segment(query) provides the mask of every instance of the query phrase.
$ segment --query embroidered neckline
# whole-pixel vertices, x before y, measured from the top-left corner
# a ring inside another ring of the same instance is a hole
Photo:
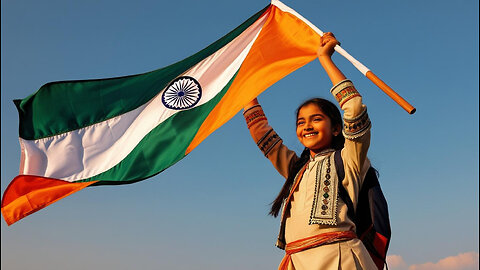
[[[327,149],[325,150],[324,150],[316,154],[312,157],[311,155],[310,157],[310,161],[312,161],[316,159],[317,157],[321,156],[325,156],[333,152],[335,152],[335,149]]]

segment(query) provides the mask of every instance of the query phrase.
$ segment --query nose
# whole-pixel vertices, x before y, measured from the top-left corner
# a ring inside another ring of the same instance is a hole
[[[314,129],[313,128],[310,122],[306,122],[304,128],[305,131],[309,131]]]

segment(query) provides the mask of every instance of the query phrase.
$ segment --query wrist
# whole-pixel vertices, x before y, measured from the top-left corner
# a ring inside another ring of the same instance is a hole
[[[259,104],[258,100],[257,99],[256,97],[255,99],[254,99],[244,106],[244,111],[248,110],[249,108],[254,107],[254,106]]]
[[[335,64],[330,57],[319,57],[319,60],[322,66],[326,72],[332,82],[333,86],[334,85],[341,81],[345,79],[344,75],[338,68]]]
[[[324,62],[332,62],[331,55],[322,55],[324,54],[320,55],[319,53],[318,58],[321,63]]]

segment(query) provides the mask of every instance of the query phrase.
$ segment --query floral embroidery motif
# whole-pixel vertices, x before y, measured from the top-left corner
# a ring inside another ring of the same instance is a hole
[[[338,194],[338,178],[336,174],[335,166],[331,166],[334,162],[334,155],[331,154],[319,163],[317,169],[314,198],[309,224],[337,225],[337,216]],[[321,200],[317,199],[321,195]]]
[[[342,107],[344,103],[351,99],[355,97],[359,97],[361,96],[355,88],[353,84],[350,80],[347,79],[342,81],[337,84],[330,90],[341,107]]]
[[[344,103],[353,98],[361,96],[357,90],[353,86],[348,86],[337,93],[336,92],[335,97],[337,101],[340,105],[340,107],[342,107]]]

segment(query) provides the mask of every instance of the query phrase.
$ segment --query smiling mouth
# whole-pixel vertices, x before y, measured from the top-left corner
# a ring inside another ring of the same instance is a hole
[[[314,136],[318,134],[318,132],[313,132],[315,133],[309,133],[304,135],[305,138],[308,138]]]

